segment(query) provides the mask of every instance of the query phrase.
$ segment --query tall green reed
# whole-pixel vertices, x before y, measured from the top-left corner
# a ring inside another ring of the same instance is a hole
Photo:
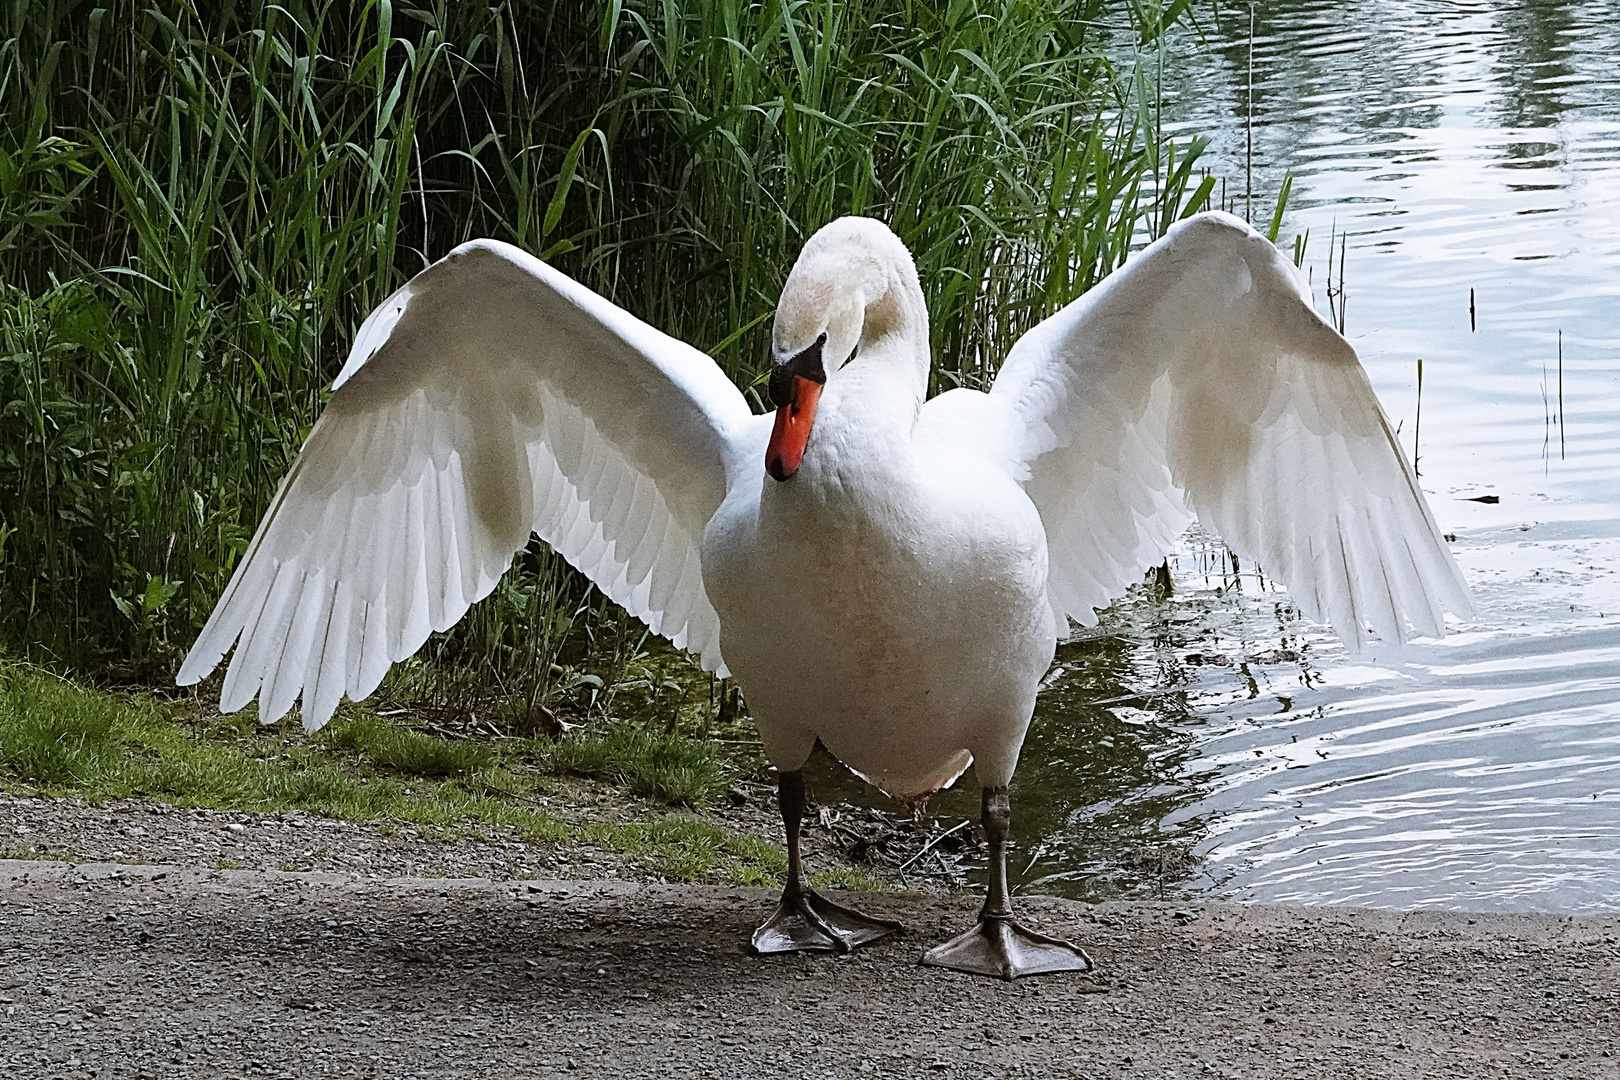
[[[507,204],[463,180],[459,154],[519,125],[541,146],[568,139],[597,103],[569,99],[546,111],[487,87],[494,34],[509,58],[516,50],[508,12],[444,3],[416,7],[327,3],[230,7],[14,5],[5,13],[0,82],[7,90],[3,150],[22,179],[5,192],[3,353],[4,449],[0,510],[9,531],[4,576],[28,591],[2,601],[7,634],[79,664],[110,665],[144,677],[161,676],[206,611],[306,433],[359,319],[400,281],[469,232],[498,232]],[[536,19],[524,47],[569,69],[588,57],[594,15],[580,4],[572,18]]]
[[[1172,151],[1159,139],[1142,80],[1117,71],[1105,47],[1133,16],[1152,38],[1162,31],[1164,11],[1141,3],[986,0],[980,3],[804,2],[795,4],[663,3],[620,11],[617,96],[608,104],[615,123],[639,123],[673,133],[686,152],[687,169],[675,198],[659,200],[654,231],[679,269],[647,282],[646,302],[694,340],[711,342],[726,369],[743,383],[759,377],[777,291],[805,237],[841,213],[870,214],[884,219],[914,252],[930,309],[938,380],[983,385],[1016,335],[1090,286],[1122,260],[1142,223],[1182,209],[1197,147],[1154,177]]]
[[[391,289],[462,239],[489,234],[530,248],[646,319],[707,348],[745,388],[760,379],[775,296],[804,238],[847,212],[881,216],[915,252],[932,316],[937,386],[986,384],[1015,335],[1089,287],[1141,241],[1207,199],[1212,181],[1192,185],[1199,144],[1173,146],[1158,133],[1147,65],[1125,72],[1114,62],[1134,41],[1149,47],[1187,5],[1140,0],[786,0],[640,0],[468,5],[442,0],[106,3],[11,3],[0,13],[0,634],[25,650],[98,672],[157,681],[167,674],[209,609],[318,411],[358,321]],[[448,707],[491,693],[536,709],[594,665],[618,671],[632,628],[536,542],[507,586],[429,650],[410,687]]]

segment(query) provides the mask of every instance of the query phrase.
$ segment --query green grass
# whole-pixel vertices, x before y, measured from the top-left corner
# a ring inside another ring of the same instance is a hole
[[[701,806],[712,803],[724,787],[724,773],[711,745],[674,735],[616,728],[604,736],[573,736],[538,748],[540,758],[555,771],[616,781],[628,787],[632,793],[673,803]]]
[[[142,694],[110,693],[57,677],[33,665],[0,661],[0,780],[48,795],[73,794],[93,800],[144,796],[178,805],[256,812],[295,810],[338,818],[434,826],[450,835],[484,826],[511,828],[530,840],[589,843],[628,854],[653,871],[676,880],[761,884],[779,883],[786,864],[779,848],[753,837],[736,835],[687,814],[649,811],[633,822],[580,824],[559,819],[535,804],[536,779],[555,774],[623,775],[652,798],[702,805],[723,783],[723,770],[711,746],[670,739],[578,736],[554,745],[540,740],[511,740],[512,748],[439,740],[369,715],[343,717],[322,737],[286,736],[276,729],[257,731],[249,718],[217,718],[205,724],[188,715],[188,707]],[[678,788],[665,789],[656,777],[682,775]]]
[[[637,857],[656,872],[676,880],[691,881],[711,878],[716,865],[728,866],[729,880],[735,884],[780,887],[786,872],[786,855],[780,848],[755,836],[732,834],[690,818],[666,818],[661,820],[618,825],[587,826],[581,831],[584,838]]]
[[[838,867],[811,876],[811,885],[818,889],[840,889],[852,891],[885,891],[892,888],[880,880],[852,867]]]
[[[357,753],[370,763],[386,770],[419,777],[448,777],[468,774],[492,766],[496,760],[496,754],[483,744],[465,741],[448,741],[405,728],[375,716],[363,715],[333,725],[326,740],[329,746]]]

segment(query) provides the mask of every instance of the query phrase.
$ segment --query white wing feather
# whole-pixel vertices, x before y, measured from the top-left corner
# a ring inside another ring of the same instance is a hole
[[[182,686],[202,679],[237,645],[222,690],[221,709],[234,712],[258,695],[263,723],[283,716],[302,693],[304,725],[314,731],[328,720],[344,695],[357,700],[372,693],[392,663],[410,656],[433,631],[447,629],[494,586],[534,531],[613,599],[678,645],[698,654],[706,670],[722,670],[718,619],[703,590],[697,544],[738,463],[732,437],[751,415],[740,393],[706,355],[648,326],[542,262],[508,244],[476,240],[457,249],[396,292],[365,321],[323,411],[178,677]]]
[[[1473,611],[1467,589],[1352,347],[1315,313],[1298,270],[1262,236],[1230,214],[1205,213],[1180,223],[1082,298],[1032,330],[1014,346],[990,393],[1021,418],[1016,471],[1043,516],[1050,546],[1050,598],[1056,611],[1085,623],[1164,555],[1194,513],[1240,555],[1258,562],[1288,587],[1306,617],[1330,623],[1351,649],[1365,647],[1369,626],[1386,641],[1443,634],[1445,609],[1466,617]]]

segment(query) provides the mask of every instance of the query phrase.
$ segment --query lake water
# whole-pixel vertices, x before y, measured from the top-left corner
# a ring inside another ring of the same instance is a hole
[[[1620,18],[1607,3],[1261,3],[1253,43],[1253,218],[1268,220],[1285,173],[1294,176],[1281,242],[1308,232],[1305,262],[1325,313],[1329,247],[1344,249],[1346,328],[1410,451],[1416,422],[1418,358],[1424,360],[1419,464],[1423,486],[1476,598],[1480,615],[1443,640],[1348,657],[1330,632],[1294,619],[1286,594],[1250,571],[1235,577],[1218,541],[1194,531],[1170,559],[1177,591],[1168,601],[1140,593],[1107,614],[1102,630],[1065,644],[1039,704],[1013,793],[1018,888],[1081,897],[1148,895],[1418,908],[1587,910],[1620,904],[1620,60]],[[1181,32],[1163,53],[1166,128],[1213,137],[1206,159],[1240,214],[1245,206],[1248,20],[1246,11],[1204,25],[1211,48]],[[936,798],[940,818],[977,817],[977,792],[957,789]],[[869,798],[825,761],[818,778],[847,798]]]

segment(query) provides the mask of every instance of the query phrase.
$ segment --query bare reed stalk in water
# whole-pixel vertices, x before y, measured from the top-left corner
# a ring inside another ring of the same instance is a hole
[[[1414,447],[1412,461],[1414,475],[1421,475],[1419,465],[1422,397],[1424,364],[1423,358],[1419,357],[1416,362],[1417,376],[1417,387],[1414,429]]]

